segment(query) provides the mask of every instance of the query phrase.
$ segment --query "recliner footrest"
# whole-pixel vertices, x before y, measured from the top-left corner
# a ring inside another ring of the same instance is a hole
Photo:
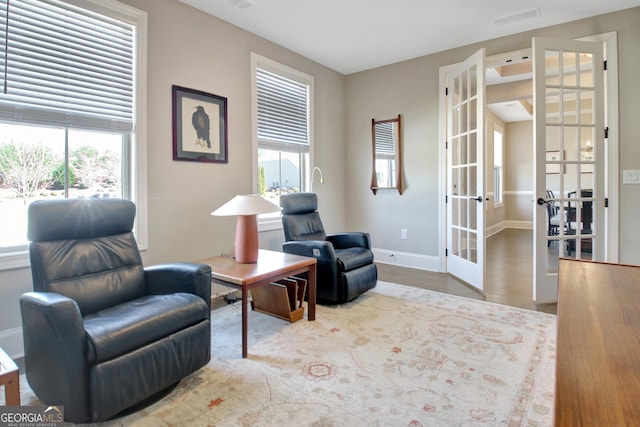
[[[336,257],[342,264],[345,271],[350,271],[373,263],[373,253],[368,249],[360,247],[352,247],[354,248],[340,249],[335,249]]]

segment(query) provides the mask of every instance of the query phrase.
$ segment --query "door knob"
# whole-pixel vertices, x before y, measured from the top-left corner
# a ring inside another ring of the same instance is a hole
[[[475,200],[481,203],[482,203],[483,199],[483,197],[481,196],[477,196],[475,197],[469,197],[469,200]]]
[[[546,200],[541,197],[540,196],[537,200],[537,204],[539,205],[543,205],[550,202],[549,200]]]

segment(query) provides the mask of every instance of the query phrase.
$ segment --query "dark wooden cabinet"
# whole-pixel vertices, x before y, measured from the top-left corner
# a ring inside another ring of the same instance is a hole
[[[566,259],[559,259],[559,272],[557,319],[557,348],[555,422],[556,426],[619,426],[638,425],[640,418],[640,405],[638,401],[640,388],[640,267]]]

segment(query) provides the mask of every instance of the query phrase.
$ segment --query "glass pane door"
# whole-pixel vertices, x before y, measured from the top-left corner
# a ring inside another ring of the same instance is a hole
[[[559,257],[594,260],[602,260],[604,255],[604,137],[602,44],[534,38],[535,132],[536,175],[535,244],[534,277],[534,300],[541,302],[555,301],[557,297],[557,273]]]
[[[448,248],[447,271],[479,289],[483,290],[484,274],[484,212],[483,205],[484,181],[484,50],[480,50],[466,61],[448,74],[447,124],[448,128],[447,170],[448,174],[447,192],[448,196],[447,211],[447,244]]]

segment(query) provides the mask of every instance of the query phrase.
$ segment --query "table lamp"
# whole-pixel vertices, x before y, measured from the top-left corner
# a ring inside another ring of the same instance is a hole
[[[249,195],[238,195],[211,213],[214,216],[237,216],[236,234],[235,241],[235,260],[239,263],[256,263],[258,256],[258,245],[257,214],[279,211],[280,207],[270,202],[255,194]]]

